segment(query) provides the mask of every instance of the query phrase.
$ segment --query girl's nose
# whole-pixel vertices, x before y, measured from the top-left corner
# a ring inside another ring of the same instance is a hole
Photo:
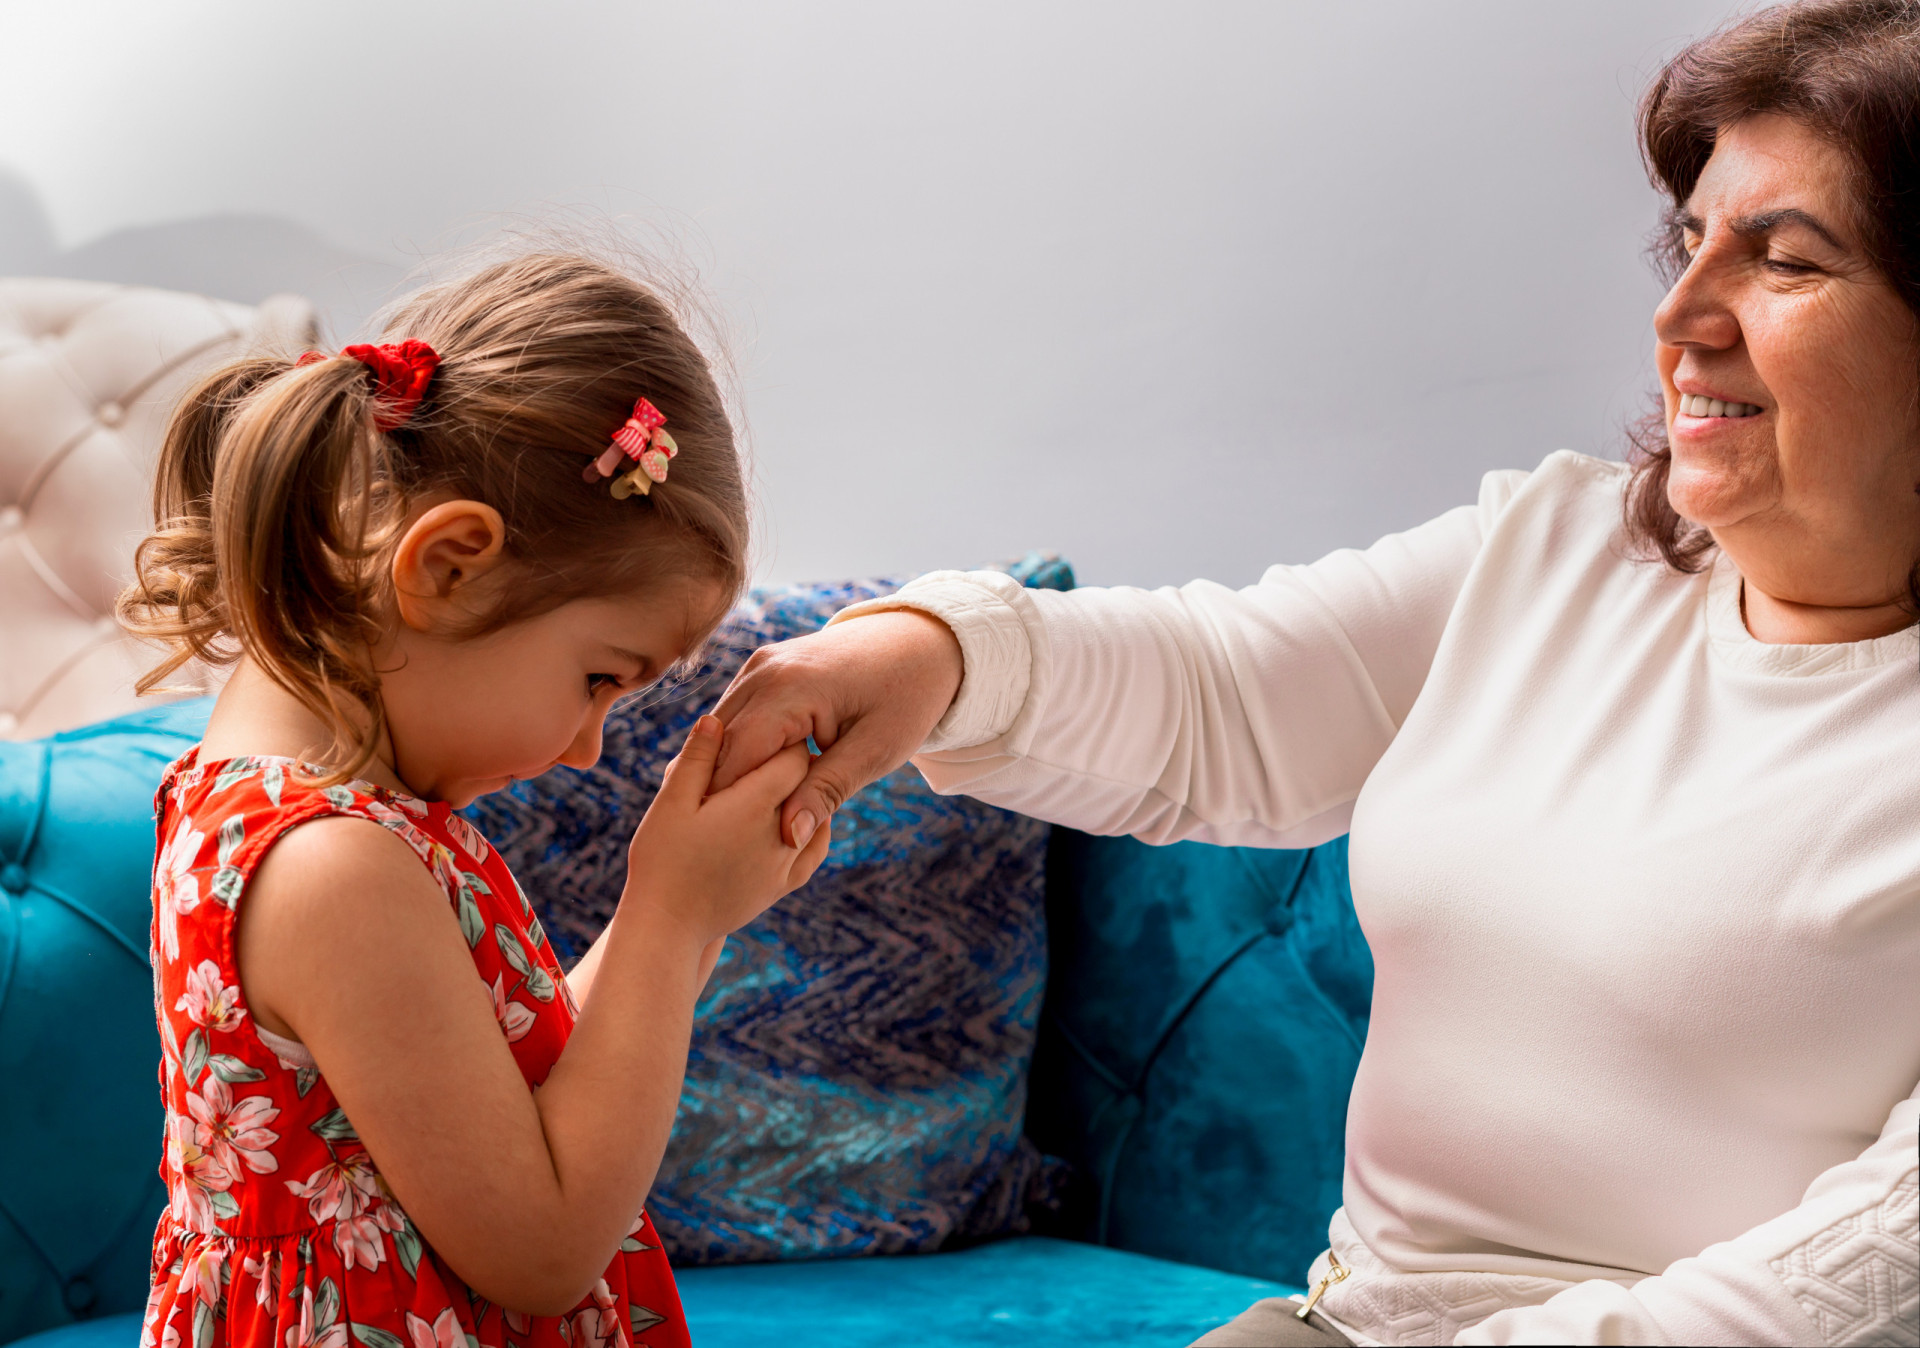
[[[559,758],[561,764],[580,769],[592,768],[597,762],[601,754],[604,719],[609,708],[595,706],[590,708],[573,740]]]

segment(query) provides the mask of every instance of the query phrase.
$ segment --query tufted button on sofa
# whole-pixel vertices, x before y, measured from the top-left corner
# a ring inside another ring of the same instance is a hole
[[[58,279],[0,278],[0,739],[26,740],[131,711],[136,705],[132,684],[152,654],[119,630],[112,616],[115,595],[130,578],[133,549],[149,526],[152,471],[167,417],[184,390],[211,365],[255,347],[303,348],[316,342],[313,309],[301,298],[280,295],[252,307],[174,292]],[[207,691],[211,672],[201,668],[177,680],[188,692]]]

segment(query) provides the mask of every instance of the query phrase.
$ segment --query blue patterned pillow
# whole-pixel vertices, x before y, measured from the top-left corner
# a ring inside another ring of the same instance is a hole
[[[1027,1077],[1045,976],[1044,885],[1045,825],[968,799],[936,796],[909,767],[857,793],[836,817],[832,851],[814,879],[731,940],[699,1008],[679,1118],[648,1207],[676,1264],[693,1265],[909,1252],[1025,1229],[1025,1207],[1043,1166],[1022,1132]],[[627,844],[673,753],[756,647],[818,629],[839,608],[896,589],[898,581],[881,580],[756,592],[729,616],[689,678],[608,720],[602,760],[589,771],[561,768],[480,801],[467,812],[508,858],[562,955],[582,953],[611,917],[625,881]],[[1033,556],[1008,569],[1032,586],[1071,588],[1072,572],[1055,557]]]

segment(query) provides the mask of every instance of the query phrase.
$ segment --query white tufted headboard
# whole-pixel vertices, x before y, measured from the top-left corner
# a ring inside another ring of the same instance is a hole
[[[154,659],[152,650],[123,635],[112,618],[115,595],[130,578],[133,549],[149,527],[151,471],[168,415],[185,388],[209,366],[255,347],[305,349],[317,340],[312,308],[296,296],[275,296],[256,308],[186,294],[89,282],[0,277],[0,740],[37,737],[137,709],[132,682]]]

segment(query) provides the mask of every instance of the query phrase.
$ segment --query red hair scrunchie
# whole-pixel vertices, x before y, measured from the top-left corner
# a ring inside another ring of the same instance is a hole
[[[344,348],[339,354],[361,362],[374,377],[376,405],[375,427],[380,433],[390,433],[407,424],[416,412],[440,363],[440,357],[428,343],[413,338],[397,344],[355,344]],[[296,365],[306,365],[328,358],[319,352],[307,352],[298,359]]]

